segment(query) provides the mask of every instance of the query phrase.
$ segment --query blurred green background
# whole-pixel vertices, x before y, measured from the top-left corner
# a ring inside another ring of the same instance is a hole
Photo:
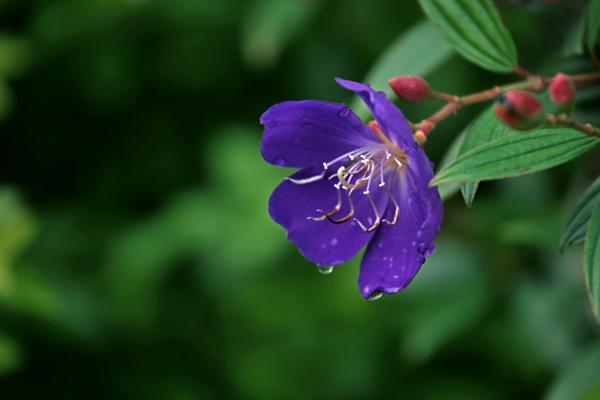
[[[0,399],[350,399],[369,398],[428,399],[600,399],[600,333],[588,307],[577,248],[560,256],[557,243],[570,206],[598,171],[598,151],[550,172],[483,185],[472,209],[465,208],[459,195],[448,201],[438,249],[406,291],[374,302],[364,302],[357,291],[358,260],[323,276],[286,241],[284,231],[267,217],[267,198],[286,171],[265,164],[259,156],[260,114],[275,102],[291,99],[317,98],[335,101],[353,101],[332,79],[337,76],[361,81],[386,48],[424,19],[415,0],[1,0],[0,5]],[[524,66],[541,71],[572,70],[590,67],[585,58],[565,61],[564,55],[577,53],[577,34],[584,2],[504,1],[498,5],[518,44]],[[427,76],[435,88],[460,94],[507,82],[511,77],[490,75],[450,53]],[[439,127],[426,146],[432,160],[439,161],[452,140],[481,107],[466,110]],[[597,91],[587,95],[581,111],[587,120],[599,121]],[[440,104],[401,105],[411,120],[423,117]],[[436,46],[422,42],[424,56]],[[408,67],[418,58],[401,61]]]

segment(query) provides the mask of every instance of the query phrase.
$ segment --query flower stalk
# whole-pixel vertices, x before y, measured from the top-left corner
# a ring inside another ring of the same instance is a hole
[[[546,120],[549,124],[570,127],[580,131],[590,136],[594,136],[600,138],[600,128],[596,127],[589,123],[584,123],[577,121],[573,119],[572,115],[568,114],[561,114],[557,115],[551,114],[546,115]]]
[[[436,125],[457,112],[463,107],[469,105],[491,100],[505,93],[518,90],[533,92],[541,92],[552,82],[552,78],[545,78],[527,71],[520,67],[515,67],[514,72],[517,74],[526,78],[525,80],[501,86],[496,86],[489,89],[463,96],[458,96],[442,92],[433,91],[430,96],[446,102],[440,109],[430,116],[418,123],[412,125],[413,130],[420,143],[424,141]],[[591,72],[587,73],[568,75],[574,84],[582,84],[600,80],[600,72]],[[584,124],[569,120],[568,125],[589,135],[597,136],[599,129],[588,124]],[[549,118],[548,121],[553,120],[555,124],[565,125],[567,123],[564,118]]]

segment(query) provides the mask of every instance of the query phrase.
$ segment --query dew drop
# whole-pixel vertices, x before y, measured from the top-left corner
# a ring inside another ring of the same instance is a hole
[[[317,266],[317,268],[318,272],[324,275],[327,275],[332,273],[334,268],[333,266]]]
[[[339,111],[338,114],[340,117],[345,118],[349,116],[350,114],[350,109],[346,107],[345,107]]]
[[[273,164],[274,164],[278,166],[285,166],[287,164],[287,160],[285,158],[281,157],[278,157],[273,160]]]
[[[381,299],[383,296],[383,292],[379,291],[375,291],[365,300],[370,301],[375,301]]]

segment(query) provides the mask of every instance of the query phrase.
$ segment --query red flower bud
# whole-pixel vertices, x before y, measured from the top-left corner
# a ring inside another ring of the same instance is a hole
[[[423,78],[416,76],[398,76],[389,80],[388,83],[391,88],[398,97],[404,100],[414,102],[419,102],[424,100],[429,96],[430,90],[429,84]]]
[[[530,129],[538,125],[542,122],[543,114],[543,107],[540,101],[528,93],[520,91],[512,91],[504,94],[498,98],[495,107],[496,116],[506,125],[515,129]]]
[[[572,105],[575,98],[575,86],[571,78],[565,74],[559,73],[553,78],[549,88],[549,93],[551,100],[562,108],[568,108]]]

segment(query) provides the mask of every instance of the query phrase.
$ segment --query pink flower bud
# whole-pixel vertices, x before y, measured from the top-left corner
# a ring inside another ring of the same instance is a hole
[[[427,139],[427,136],[425,132],[421,130],[417,130],[414,135],[414,137],[417,142],[420,146],[423,146],[425,143]]]
[[[540,101],[528,93],[520,91],[512,91],[504,94],[498,98],[495,107],[496,116],[506,125],[515,129],[530,129],[538,125],[542,122],[543,114],[543,107]]]
[[[559,73],[553,78],[551,83],[549,87],[549,93],[551,100],[562,108],[567,108],[571,106],[575,98],[575,86],[571,78],[565,74]]]
[[[388,83],[391,88],[398,97],[404,100],[414,102],[419,102],[424,100],[429,96],[430,90],[429,84],[423,78],[416,76],[398,76],[389,80]]]

